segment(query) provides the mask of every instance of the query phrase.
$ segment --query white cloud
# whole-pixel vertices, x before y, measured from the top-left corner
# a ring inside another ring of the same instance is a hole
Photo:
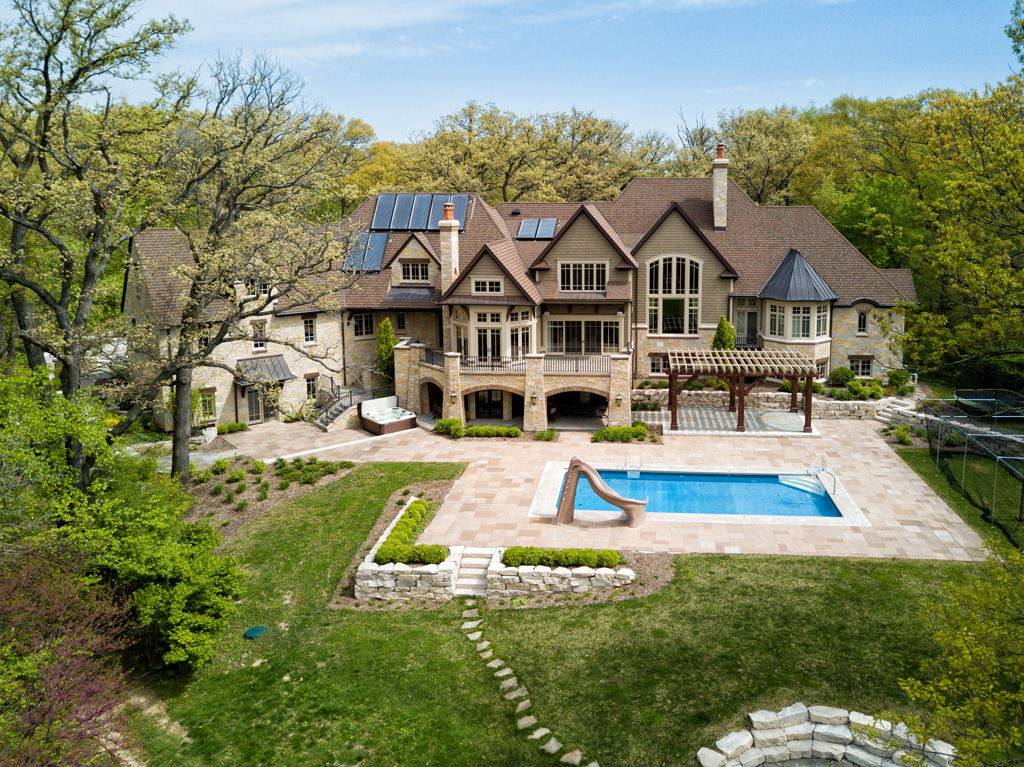
[[[704,89],[700,92],[710,95],[715,95],[738,92],[744,92],[752,90],[754,86],[737,85],[735,86],[730,86],[708,89]]]

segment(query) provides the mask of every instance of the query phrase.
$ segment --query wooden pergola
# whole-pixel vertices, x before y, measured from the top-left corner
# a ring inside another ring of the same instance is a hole
[[[745,397],[759,383],[768,377],[785,379],[791,382],[791,395],[790,412],[797,413],[797,383],[802,378],[804,382],[804,403],[805,419],[803,432],[811,433],[813,379],[818,374],[814,362],[799,352],[784,350],[728,350],[695,349],[667,352],[669,380],[669,407],[671,414],[671,431],[678,431],[677,405],[679,392],[699,377],[712,376],[725,380],[729,385],[730,399],[729,412],[737,412],[737,432],[745,432],[744,419]],[[680,383],[680,376],[687,377]],[[749,384],[747,378],[754,378]]]

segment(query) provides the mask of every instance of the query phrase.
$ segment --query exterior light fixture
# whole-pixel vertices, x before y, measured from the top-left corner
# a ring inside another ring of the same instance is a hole
[[[621,407],[623,399],[623,397],[621,394],[616,396],[616,403],[617,407]]]
[[[450,401],[453,406],[456,402],[457,397],[456,393],[452,392],[451,394],[450,392]]]
[[[536,405],[537,403],[537,394],[532,392],[531,397],[531,405]]]

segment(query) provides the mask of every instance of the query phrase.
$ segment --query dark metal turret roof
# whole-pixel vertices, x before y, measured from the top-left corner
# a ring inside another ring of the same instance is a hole
[[[822,302],[839,299],[836,294],[823,279],[810,265],[800,252],[791,248],[758,294],[758,298],[785,301]]]

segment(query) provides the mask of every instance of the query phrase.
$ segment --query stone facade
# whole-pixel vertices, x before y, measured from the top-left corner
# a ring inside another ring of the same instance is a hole
[[[871,358],[871,376],[883,377],[888,370],[902,368],[902,363],[889,348],[879,322],[880,317],[886,316],[885,311],[876,309],[871,303],[859,303],[848,308],[838,307],[833,309],[832,329],[833,337],[830,352],[830,370],[840,367],[850,367],[850,357]],[[891,322],[895,331],[901,333],[903,329],[903,318],[896,312],[886,319]],[[867,313],[867,333],[857,334],[860,313]]]
[[[903,723],[897,724],[845,709],[796,703],[779,711],[758,711],[749,713],[750,729],[733,732],[718,740],[713,748],[701,748],[696,755],[699,767],[758,767],[766,764],[787,767],[827,767],[830,763],[841,762],[861,767],[953,767],[956,752],[951,744],[936,739],[923,744],[913,737]]]
[[[537,566],[508,567],[502,564],[503,549],[498,549],[493,556],[487,570],[487,598],[516,596],[526,594],[555,593],[584,593],[597,589],[619,588],[631,584],[635,578],[635,574],[631,569],[622,567],[618,569],[579,567],[574,568]]]

